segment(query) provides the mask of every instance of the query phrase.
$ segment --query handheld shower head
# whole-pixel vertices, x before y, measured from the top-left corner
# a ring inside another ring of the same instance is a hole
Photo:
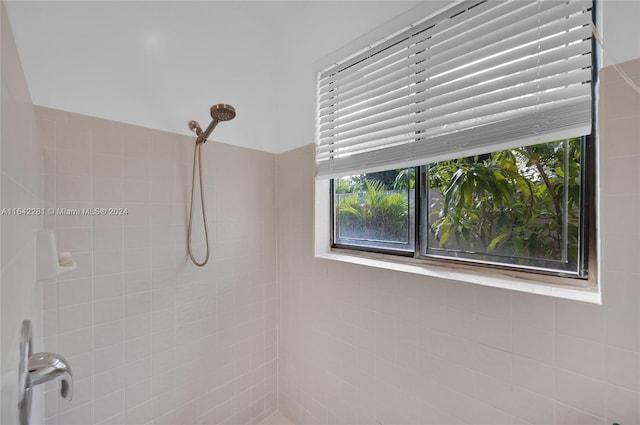
[[[214,120],[223,121],[230,121],[236,117],[236,111],[234,107],[230,105],[224,103],[220,103],[216,105],[213,105],[209,111],[211,112],[211,116]]]
[[[235,118],[236,114],[235,108],[227,104],[215,104],[210,109],[212,120],[206,129],[202,131],[198,123],[193,120],[189,122],[189,127],[191,131],[195,131],[197,135],[196,144],[204,143],[220,121],[230,121]]]
[[[235,109],[231,105],[225,104],[217,104],[210,107],[210,112],[212,119],[220,121],[226,121],[234,119],[236,115]]]

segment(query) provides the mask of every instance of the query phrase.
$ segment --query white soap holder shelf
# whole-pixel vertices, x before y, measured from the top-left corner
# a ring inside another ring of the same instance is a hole
[[[37,232],[36,241],[36,280],[41,281],[50,280],[55,278],[60,275],[73,271],[77,269],[77,265],[71,256],[67,252],[63,257],[58,251],[55,236],[52,230],[42,230]],[[63,263],[60,262],[64,259]]]

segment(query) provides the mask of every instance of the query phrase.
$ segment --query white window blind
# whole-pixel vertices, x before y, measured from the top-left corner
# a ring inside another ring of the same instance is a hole
[[[463,2],[400,33],[356,56],[321,72],[318,78],[318,139],[316,152],[317,176],[326,178],[421,165],[433,162],[590,134],[592,114],[591,1],[488,0]]]

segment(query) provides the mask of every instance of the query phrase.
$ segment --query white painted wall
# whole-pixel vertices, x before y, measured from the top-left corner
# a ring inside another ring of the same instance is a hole
[[[600,21],[600,28],[603,38],[603,56],[602,61],[605,66],[625,62],[640,57],[640,8],[640,1],[636,0],[603,0],[599,3]]]

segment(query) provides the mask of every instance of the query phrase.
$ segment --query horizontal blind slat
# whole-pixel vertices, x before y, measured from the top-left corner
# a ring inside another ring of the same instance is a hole
[[[461,68],[456,71],[424,80],[422,76],[415,75],[407,80],[405,84],[401,79],[393,84],[370,91],[370,96],[359,104],[359,114],[367,113],[367,108],[387,102],[395,98],[408,95],[413,91],[421,91],[437,87],[465,77],[469,72],[469,68]],[[565,54],[569,57],[573,55],[590,51],[590,41],[585,39],[591,35],[591,28],[583,27],[578,30],[568,32],[555,36],[540,43],[540,53],[547,57],[544,59],[561,58]],[[483,62],[485,69],[480,71],[489,75],[493,68],[497,67],[504,63],[513,61],[519,58],[530,56],[538,52],[538,45],[530,45],[518,48],[501,55],[496,55],[493,59]],[[331,126],[326,123],[340,120],[346,114],[353,118],[354,113],[346,111],[342,113],[342,109],[347,109],[352,104],[347,102],[325,108],[321,108],[319,113],[321,126],[319,130],[325,130]],[[566,53],[557,48],[570,43],[573,44]],[[580,43],[578,48],[575,42],[582,39],[585,43]],[[348,122],[354,119],[350,118],[339,122]],[[415,84],[415,87],[409,88],[409,84]]]
[[[347,147],[370,142],[377,139],[383,139],[406,133],[422,131],[435,127],[441,127],[477,118],[479,122],[482,117],[537,105],[539,105],[541,112],[545,110],[544,103],[548,103],[578,97],[582,97],[590,94],[590,87],[584,84],[564,89],[544,93],[537,97],[530,96],[525,98],[518,98],[498,103],[487,105],[480,110],[476,108],[470,108],[457,113],[448,115],[434,114],[420,114],[424,121],[420,122],[405,122],[372,134],[368,134],[344,140],[337,140],[332,143],[321,144],[319,148],[321,152],[333,150],[339,152]],[[548,109],[553,105],[547,105]]]
[[[471,156],[488,152],[536,144],[546,141],[575,137],[589,133],[591,125],[579,125],[585,116],[590,115],[590,109],[582,99],[576,99],[574,109],[563,105],[548,112],[562,117],[556,128],[545,132],[532,130],[536,127],[536,122],[522,123],[527,114],[516,115],[508,120],[489,123],[483,131],[487,137],[479,139],[475,128],[460,132],[454,135],[446,135],[436,139],[430,139],[430,143],[413,143],[357,154],[344,158],[338,162],[328,160],[319,162],[316,175],[321,178],[329,178],[424,165],[422,158],[428,156],[431,162],[435,162]],[[563,113],[567,110],[572,112],[568,114]],[[452,150],[452,142],[456,143]]]
[[[380,122],[391,117],[398,116],[403,113],[402,105],[410,107],[405,113],[417,112],[422,106],[416,104],[424,102],[423,107],[435,106],[426,99],[440,98],[439,103],[450,102],[461,96],[469,96],[462,90],[477,86],[484,81],[502,77],[501,79],[483,86],[487,91],[492,87],[505,88],[525,81],[532,75],[541,78],[589,66],[591,62],[590,56],[583,53],[590,51],[590,41],[570,46],[572,59],[559,61],[566,53],[562,51],[554,52],[541,58],[533,57],[521,62],[512,63],[502,67],[497,67],[492,70],[471,75],[450,84],[442,85],[417,93],[423,90],[418,83],[413,90],[409,89],[397,92],[391,101],[376,106],[372,106],[356,114],[351,114],[342,118],[338,115],[336,119],[326,124],[320,126],[320,138],[326,138],[356,128],[369,125],[376,121]],[[540,68],[532,68],[527,65],[540,63]]]
[[[428,50],[445,41],[449,30],[453,27],[458,34],[475,28],[475,21],[468,18],[464,20],[453,18],[444,23],[413,36],[407,38],[393,47],[393,51],[386,50],[384,55],[372,56],[363,61],[360,67],[347,69],[341,73],[339,79],[329,79],[321,83],[325,88],[321,90],[321,94],[325,93],[333,82],[340,81],[339,91],[348,91],[350,86],[368,80],[387,66],[404,58],[417,55],[416,61],[427,54],[434,55]],[[484,18],[498,18],[521,7],[526,6],[526,3],[512,2],[507,3],[487,2],[466,13],[465,17],[472,14],[485,13]],[[325,99],[321,95],[321,100]]]
[[[328,83],[338,74],[340,74],[339,79],[347,77],[352,73],[358,71],[367,64],[366,60],[381,52],[385,52],[385,56],[389,56],[404,48],[403,41],[412,40],[421,40],[429,37],[441,28],[447,28],[457,23],[450,18],[463,12],[473,16],[484,11],[486,7],[491,7],[492,3],[481,0],[476,0],[472,1],[465,1],[425,21],[411,26],[406,30],[377,45],[372,46],[362,53],[319,74],[319,82],[322,84]],[[499,2],[494,2],[493,6],[498,6]]]
[[[528,2],[505,2],[504,5],[522,5],[528,7],[519,11],[517,16],[507,14],[497,14],[498,19],[485,22],[482,26],[470,28],[469,33],[461,33],[458,38],[438,42],[438,33],[429,34],[430,38],[422,34],[415,38],[411,37],[396,46],[396,51],[391,54],[377,56],[373,55],[363,59],[360,68],[352,67],[334,75],[334,79],[321,80],[319,84],[323,87],[328,86],[337,81],[347,84],[349,81],[361,79],[361,72],[371,72],[392,62],[394,58],[398,59],[403,54],[402,50],[414,44],[430,50],[431,55],[435,58],[440,53],[447,52],[451,53],[451,48],[473,41],[477,44],[487,45],[521,33],[526,30],[536,28],[544,29],[544,25],[551,24],[564,16],[569,16],[585,8],[580,2],[575,1],[566,5],[562,2],[545,1],[541,5],[541,19],[530,15],[536,4]],[[513,22],[513,19],[521,17],[529,18],[519,21]],[[459,56],[459,51],[454,51],[455,56]],[[513,9],[508,9],[504,11],[509,13]],[[351,75],[357,72],[357,76]]]
[[[406,116],[405,115],[375,124],[371,123],[366,127],[340,133],[335,137],[327,139],[328,143],[321,141],[320,145],[340,143],[344,140],[355,139],[363,135],[371,138],[380,137],[387,131],[401,125],[409,124],[413,122],[427,122],[431,119],[457,113],[460,117],[462,112],[472,110],[478,118],[484,116],[484,110],[493,110],[497,105],[506,104],[510,101],[525,97],[539,96],[531,101],[541,98],[545,91],[560,88],[564,86],[579,84],[591,77],[591,69],[583,69],[578,71],[559,75],[554,78],[541,81],[535,80],[524,82],[515,86],[498,91],[489,91],[477,90],[478,94],[468,93],[472,98],[468,100],[464,92],[457,97],[438,99],[432,102],[426,101],[419,105],[423,108],[430,108],[426,111]]]
[[[491,139],[496,138],[495,146],[523,142],[511,138],[536,139],[532,133],[552,135],[589,129],[591,119],[591,59],[590,0],[556,1],[487,1],[459,5],[382,42],[365,52],[320,74],[318,82],[318,146],[316,156],[318,175],[326,175],[327,171],[361,166],[356,163],[362,159],[387,164],[403,151],[421,155],[417,160],[427,163],[445,147],[443,140],[456,141],[450,148],[452,152],[462,148],[475,151],[492,148]],[[476,134],[469,149],[461,141],[471,133]],[[380,165],[366,164],[367,170]],[[518,119],[522,128],[517,130]]]
[[[479,54],[470,54],[467,46],[463,45],[458,49],[453,49],[444,52],[445,56],[431,59],[438,62],[434,67],[429,64],[422,64],[420,68],[416,68],[415,72],[428,69],[432,76],[440,74],[443,70],[460,67],[461,64],[470,63],[478,60]],[[365,88],[360,88],[357,93],[349,92],[339,93],[334,91],[332,96],[320,101],[320,108],[325,108],[341,101],[340,107],[344,108],[358,102],[358,98],[351,100],[358,95],[362,98],[367,96],[368,92]],[[573,26],[584,26],[589,22],[583,15],[570,18],[566,23],[560,22],[548,29],[548,33],[542,29],[540,35],[547,37],[551,34],[557,34],[560,29],[566,24]],[[523,35],[529,35],[530,40],[521,40],[522,34],[518,38],[518,43],[530,43],[537,39],[538,35],[535,26]],[[502,38],[498,38],[497,46],[499,47],[498,52],[509,48],[508,40],[504,41]],[[491,43],[481,48],[481,54],[487,56],[495,55],[496,51],[486,51],[486,47],[491,47]],[[510,32],[503,34],[503,37],[509,37],[520,33],[518,27]],[[540,45],[541,49],[545,48],[545,40]],[[377,91],[384,90],[378,83]],[[579,34],[585,34],[584,28]],[[588,34],[590,37],[590,28]],[[514,45],[509,47],[513,49]]]

